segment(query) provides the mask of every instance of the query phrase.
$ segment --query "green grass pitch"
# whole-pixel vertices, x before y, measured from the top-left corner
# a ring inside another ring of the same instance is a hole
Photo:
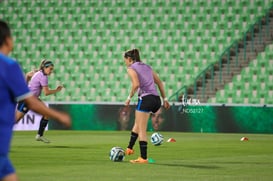
[[[119,146],[126,148],[129,138],[130,132],[94,131],[50,131],[46,132],[46,136],[53,142],[49,144],[45,144],[34,140],[35,132],[22,132],[14,132],[10,156],[11,160],[16,168],[20,181],[46,181],[50,180],[59,181],[87,181],[92,180],[101,181],[120,180],[129,181],[154,180],[158,181],[187,180],[245,180],[249,181],[254,180],[272,180],[273,176],[273,135],[265,134],[224,134],[161,132],[166,140],[171,137],[175,138],[178,142],[172,143],[165,142],[160,146],[153,146],[149,141],[148,148],[148,157],[152,158],[156,162],[149,164],[131,164],[128,160],[137,158],[139,155],[139,147],[137,143],[135,147],[136,154],[131,156],[127,156],[123,162],[113,162],[109,160],[109,151],[114,146]],[[250,141],[239,141],[242,136],[248,137]],[[153,133],[149,132],[148,137]]]

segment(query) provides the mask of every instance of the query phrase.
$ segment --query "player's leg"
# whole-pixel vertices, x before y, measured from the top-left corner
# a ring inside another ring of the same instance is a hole
[[[10,174],[6,176],[1,180],[3,181],[18,181],[17,175],[15,173],[11,173],[13,174]]]
[[[36,137],[35,137],[37,141],[41,141],[45,143],[50,143],[50,141],[44,137],[44,132],[48,124],[48,120],[49,121],[47,117],[45,116],[43,116],[40,121],[39,128],[37,132],[37,133]],[[41,100],[40,100],[41,102],[43,101]]]
[[[130,160],[131,163],[148,163],[147,156],[147,135],[146,133],[148,120],[150,115],[150,113],[138,111],[136,111],[136,124],[138,125],[139,135],[139,141],[140,151],[141,157],[135,160]]]
[[[38,132],[37,132],[39,136],[43,136],[44,134],[45,129],[48,123],[48,118],[44,116],[43,116],[40,121],[40,123],[39,127]]]
[[[136,122],[136,119],[135,122],[131,132],[130,139],[129,143],[125,152],[127,154],[125,155],[130,155],[134,153],[134,152],[133,148],[138,137],[138,133],[139,131],[138,126]]]
[[[150,116],[150,113],[146,112],[144,112],[136,111],[136,124],[138,125],[138,129],[139,139],[141,141],[147,141],[147,133],[146,135],[147,130],[147,126],[148,120]]]
[[[136,121],[135,121],[138,126],[139,141],[141,157],[135,160],[132,160],[129,162],[134,163],[148,163],[147,154],[147,144],[148,146],[147,139],[147,125],[149,118],[150,114],[150,110],[152,112],[156,112],[160,107],[161,104],[160,99],[158,96],[146,96],[141,99],[143,99],[143,103],[139,106],[137,107],[136,116]]]
[[[136,117],[135,115],[135,120],[134,125],[132,129],[129,143],[125,152],[126,155],[129,155],[134,154],[133,146],[134,146],[136,141],[138,137],[139,129],[139,127],[136,121]],[[142,103],[142,100],[140,99],[138,99],[138,102],[137,107],[140,107]],[[136,115],[136,110],[135,113]]]
[[[132,129],[132,132],[137,133],[138,134],[139,131],[138,125],[135,119],[134,125]],[[136,112],[136,111],[135,111]],[[135,114],[136,114],[136,113]]]
[[[20,121],[29,110],[24,101],[20,101],[17,105],[17,109],[15,115],[16,124],[18,121],[19,123],[19,119]]]
[[[43,116],[41,120],[40,119],[40,123],[39,128],[37,133],[36,138],[37,141],[41,141],[46,143],[50,143],[50,141],[43,136],[44,134],[45,129],[48,123],[48,118],[44,116]]]
[[[151,113],[143,112],[136,111],[136,121],[139,127],[139,133],[138,131],[139,137],[139,143],[141,156],[143,159],[147,159],[147,136],[146,132],[147,130],[147,125],[150,114]]]

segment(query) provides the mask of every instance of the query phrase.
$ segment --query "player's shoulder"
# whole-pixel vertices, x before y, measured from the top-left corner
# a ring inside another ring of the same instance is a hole
[[[136,62],[132,64],[131,67],[136,67],[149,66],[149,65],[143,62]]]
[[[46,75],[41,71],[43,70],[40,70],[35,73],[34,74],[32,77],[33,79],[40,80],[44,80],[48,78],[47,75]]]
[[[7,56],[0,53],[0,63],[3,65],[8,65],[17,64],[17,62],[11,58]]]
[[[19,68],[20,67],[18,63],[13,59],[7,56],[0,53],[0,70],[5,72],[6,71],[10,72],[17,71]]]
[[[138,62],[138,65],[148,67],[152,67],[148,64],[143,62]]]
[[[140,63],[140,64],[149,69],[152,70],[152,67],[148,64],[141,62]]]

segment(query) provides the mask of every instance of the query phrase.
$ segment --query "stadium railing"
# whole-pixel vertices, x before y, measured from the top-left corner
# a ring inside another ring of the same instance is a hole
[[[262,43],[262,37],[266,35],[267,36],[269,36],[269,15],[270,11],[273,10],[273,4],[266,12],[266,14],[260,17],[257,17],[257,21],[249,27],[245,33],[243,34],[242,39],[235,40],[228,48],[226,48],[220,56],[218,61],[214,63],[212,63],[206,68],[201,72],[198,75],[194,80],[194,84],[192,85],[183,86],[183,87],[177,90],[174,94],[169,97],[169,100],[176,102],[180,102],[183,95],[186,98],[189,94],[193,94],[193,98],[197,99],[197,93],[198,85],[201,85],[202,93],[201,97],[204,98],[205,96],[205,92],[206,86],[210,86],[210,90],[213,90],[215,88],[214,81],[215,65],[218,65],[219,71],[219,83],[223,83],[223,75],[222,66],[226,60],[227,66],[228,66],[227,70],[227,74],[230,74],[230,58],[231,50],[235,50],[236,66],[238,65],[239,61],[238,53],[239,51],[239,46],[243,48],[243,60],[247,62],[247,55],[246,57],[247,49],[247,41],[250,45],[253,52],[254,50],[254,32],[256,27],[258,27],[258,34],[260,43]],[[265,34],[261,30],[263,20],[265,20],[266,30]],[[209,77],[212,81],[210,81],[209,85],[206,84],[206,79],[208,75]],[[239,45],[242,41],[243,45]],[[193,91],[192,89],[193,86]]]

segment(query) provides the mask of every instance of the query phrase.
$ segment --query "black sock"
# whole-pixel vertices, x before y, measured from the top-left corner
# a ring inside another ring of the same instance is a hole
[[[134,132],[131,132],[131,135],[128,147],[127,148],[133,149],[133,147],[138,137],[138,134]]]
[[[40,122],[39,131],[38,129],[38,134],[41,136],[43,136],[45,129],[48,123],[48,120],[44,119],[43,117]]]
[[[139,141],[140,148],[141,156],[143,159],[147,159],[147,142],[145,141]]]

